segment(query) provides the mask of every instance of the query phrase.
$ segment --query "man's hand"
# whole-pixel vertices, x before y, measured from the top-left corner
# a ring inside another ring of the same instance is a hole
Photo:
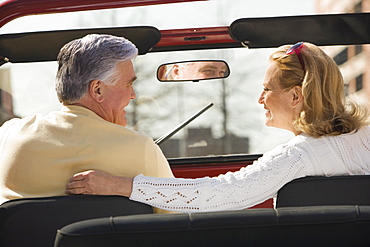
[[[129,197],[132,191],[132,185],[133,179],[131,178],[115,176],[105,172],[97,170],[90,170],[75,174],[73,177],[72,177],[67,185],[65,193],[70,194],[82,194],[105,195],[119,195]]]

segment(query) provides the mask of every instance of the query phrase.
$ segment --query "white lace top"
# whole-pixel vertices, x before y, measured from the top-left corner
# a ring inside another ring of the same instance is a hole
[[[310,137],[304,134],[295,137],[286,144],[280,145],[265,154],[252,164],[235,172],[231,172],[213,178],[207,177],[196,179],[156,178],[139,175],[134,178],[133,191],[129,199],[149,204],[155,207],[182,212],[197,212],[244,209],[260,203],[275,196],[278,190],[285,184],[294,179],[306,176],[319,175],[327,176],[340,175],[370,175],[370,126],[361,129],[354,133],[345,134],[338,136],[329,136],[318,138]]]

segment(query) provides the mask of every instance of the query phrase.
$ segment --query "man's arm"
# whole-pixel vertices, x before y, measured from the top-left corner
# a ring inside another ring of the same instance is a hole
[[[127,197],[131,195],[132,190],[133,178],[115,176],[105,172],[97,170],[90,170],[75,174],[73,177],[72,177],[67,185],[66,190],[66,194],[83,194],[106,195],[119,195]]]

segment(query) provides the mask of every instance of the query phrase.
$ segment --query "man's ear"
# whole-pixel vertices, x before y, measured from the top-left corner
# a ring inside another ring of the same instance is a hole
[[[104,85],[102,81],[98,80],[94,80],[90,82],[89,87],[89,93],[92,99],[99,103],[103,101],[103,95]]]
[[[303,97],[304,99],[302,92],[302,87],[300,86],[294,86],[292,89],[292,106],[295,107],[296,107],[302,103],[303,103]]]
[[[178,79],[179,73],[179,67],[178,69],[179,66],[178,65],[174,65],[172,68],[172,73],[171,71],[173,79]]]

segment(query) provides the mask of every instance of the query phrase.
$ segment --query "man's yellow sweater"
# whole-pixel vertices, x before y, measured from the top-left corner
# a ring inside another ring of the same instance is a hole
[[[159,148],[150,137],[106,121],[88,109],[77,106],[65,106],[59,111],[51,112],[44,117],[38,114],[34,116],[11,120],[5,123],[0,129],[0,203],[10,199],[29,197],[38,197],[63,195],[69,178],[78,172],[92,169],[105,171],[115,175],[132,177],[140,174],[157,177],[174,177],[166,159]]]

